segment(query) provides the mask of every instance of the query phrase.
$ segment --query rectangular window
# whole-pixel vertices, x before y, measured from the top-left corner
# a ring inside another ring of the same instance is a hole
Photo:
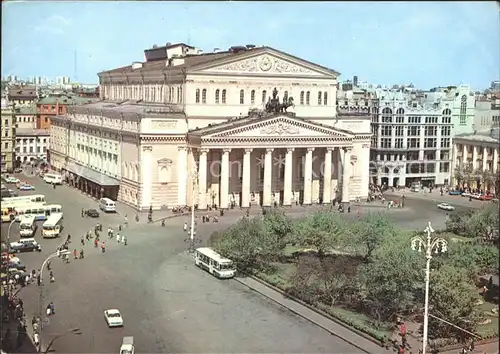
[[[450,136],[451,134],[451,127],[449,126],[443,126],[445,127],[441,127],[441,135],[444,136]]]
[[[409,138],[408,141],[408,148],[420,148],[420,138]]]
[[[420,126],[410,126],[409,128],[408,126],[408,131],[407,135],[410,136],[419,136],[420,134]]]
[[[397,126],[395,129],[395,135],[398,136],[403,136],[404,134],[404,127],[402,126]]]
[[[391,136],[392,132],[392,130],[391,126],[384,126],[382,127],[381,128],[381,136]]]
[[[391,148],[391,138],[382,138],[381,141],[381,147],[384,148]]]
[[[395,141],[395,148],[400,149],[404,148],[403,147],[403,143],[404,139],[402,138],[396,138]]]
[[[424,148],[435,148],[437,144],[437,139],[435,138],[425,138],[424,141]]]
[[[436,136],[437,134],[437,127],[435,126],[425,126],[425,135],[428,136]]]
[[[451,139],[449,138],[442,138],[441,141],[441,145],[440,143],[441,148],[448,148],[450,147]]]

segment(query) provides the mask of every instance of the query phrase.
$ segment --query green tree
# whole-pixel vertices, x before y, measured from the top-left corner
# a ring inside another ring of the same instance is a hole
[[[476,328],[477,324],[482,318],[481,314],[475,307],[479,297],[473,285],[466,282],[467,276],[464,271],[450,265],[446,265],[431,273],[429,295],[430,313],[456,325],[464,329],[474,333]],[[463,333],[455,328],[432,318],[429,319],[429,332],[435,338],[456,337],[458,338],[463,337]]]
[[[369,214],[357,222],[351,225],[351,230],[350,234],[352,235],[351,242],[356,247],[356,252],[369,261],[373,253],[385,240],[394,238],[396,230],[393,223],[385,215],[378,213],[380,214]]]
[[[275,236],[276,247],[280,250],[284,249],[289,241],[291,241],[289,237],[293,230],[293,224],[291,220],[284,212],[276,210],[272,210],[265,215],[263,219],[264,224],[264,228],[270,233]]]
[[[499,225],[499,221],[498,206],[491,203],[490,205],[479,210],[474,212],[471,216],[466,222],[466,226],[469,237],[476,237],[481,238],[485,240],[492,240],[494,235],[498,234]]]
[[[465,235],[467,232],[467,223],[472,215],[472,211],[467,210],[463,212],[452,213],[448,218],[445,223],[447,231],[454,233],[458,235]]]

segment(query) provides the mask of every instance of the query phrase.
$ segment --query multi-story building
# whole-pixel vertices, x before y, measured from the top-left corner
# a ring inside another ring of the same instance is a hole
[[[98,98],[100,97],[99,92],[99,87],[74,87],[73,89],[73,93],[80,97],[85,98]]]
[[[193,47],[183,44],[169,45],[145,50],[146,62],[135,62],[130,66],[99,73],[101,102],[77,106],[66,115],[52,117],[50,148],[51,165],[65,172],[70,183],[97,197],[105,195],[117,198],[140,209],[159,208],[197,204],[202,209],[213,203],[222,208],[237,204],[246,208],[253,204],[269,206],[276,202],[284,205],[328,203],[337,198],[344,202],[368,195],[368,170],[370,146],[370,117],[366,114],[337,114],[336,101],[338,72],[269,47],[239,46],[226,51],[205,54]]]
[[[34,87],[21,87],[13,87],[9,89],[8,98],[10,103],[15,107],[17,107],[33,105],[36,101],[38,97],[37,89]]]
[[[16,165],[20,165],[22,163],[41,160],[45,161],[47,158],[47,153],[49,146],[50,131],[48,130],[29,128],[17,128],[16,130],[15,147]]]
[[[14,110],[15,120],[16,127],[19,128],[36,129],[36,120],[37,116],[36,105],[32,105],[16,107]]]
[[[458,135],[454,137],[453,146],[453,168],[452,173],[453,181],[453,185],[461,187],[477,188],[483,191],[495,192],[497,195],[500,191],[500,186],[499,173],[500,169],[499,158],[500,143],[499,134],[499,128],[492,128],[485,131],[468,134]]]
[[[58,94],[54,93],[37,101],[37,123],[36,125],[37,129],[49,129],[53,117],[66,114],[68,106],[72,106],[79,105],[96,101],[96,99],[84,98],[79,97],[73,94],[61,93]]]
[[[373,166],[371,170],[372,182],[380,185],[386,185],[390,187],[408,186],[415,182],[419,182],[425,185],[446,185],[450,184],[451,170],[450,166],[452,138],[456,133],[469,133],[473,131],[474,108],[474,97],[471,93],[469,86],[450,87],[446,90],[437,89],[426,92],[413,91],[409,93],[406,89],[390,90],[376,90],[378,101],[378,108],[374,109],[372,116],[372,142],[371,159]]]
[[[14,144],[15,130],[14,117],[12,107],[9,102],[7,98],[2,97],[1,102],[1,120],[2,118],[1,127],[1,171],[4,172],[12,172],[13,168],[14,154]]]

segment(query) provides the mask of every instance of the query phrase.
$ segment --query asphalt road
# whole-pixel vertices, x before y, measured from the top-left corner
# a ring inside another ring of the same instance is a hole
[[[58,339],[53,346],[56,352],[115,353],[119,350],[123,336],[134,336],[138,353],[201,352],[205,353],[236,352],[275,352],[356,353],[357,349],[297,316],[254,293],[235,281],[220,281],[195,267],[192,259],[186,252],[186,234],[182,232],[182,220],[173,220],[164,228],[159,224],[150,225],[133,223],[122,233],[127,235],[129,242],[127,246],[110,240],[105,254],[91,245],[85,245],[85,259],[63,264],[56,259],[51,263],[57,282],[50,284],[46,272],[42,307],[53,300],[56,313],[43,329],[42,344],[72,328],[80,328],[82,334],[78,336],[69,334]],[[80,249],[79,238],[97,221],[80,217],[81,208],[96,207],[96,203],[65,185],[54,189],[35,179],[36,193],[45,194],[49,202],[63,204],[65,230],[63,237],[69,232],[72,236],[74,248]],[[29,253],[19,256],[29,269],[38,269],[45,258],[54,251],[64,239],[46,240],[37,236],[44,248],[42,253]],[[28,318],[37,313],[39,287],[32,284],[21,291]],[[123,328],[108,329],[104,319],[103,311],[110,308],[119,308],[126,324]],[[120,220],[119,215],[103,215],[99,220],[106,230],[108,224],[116,225]],[[209,235],[209,228],[215,228],[231,222],[228,216],[220,224],[200,225],[199,234]],[[16,223],[11,232],[11,240],[19,237]]]

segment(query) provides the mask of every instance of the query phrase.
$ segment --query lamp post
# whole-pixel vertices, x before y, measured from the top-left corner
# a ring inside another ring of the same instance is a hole
[[[424,231],[426,233],[426,237],[416,236],[411,239],[411,244],[412,250],[416,250],[421,253],[423,248],[425,251],[426,264],[425,277],[425,294],[424,317],[423,342],[422,347],[422,354],[426,354],[426,350],[428,338],[428,329],[429,307],[429,294],[430,272],[430,262],[432,258],[432,251],[436,254],[447,252],[447,242],[445,239],[438,237],[433,238],[432,235],[434,231],[429,221],[428,225]]]
[[[47,354],[56,340],[68,334],[81,335],[82,333],[79,328],[74,328],[67,331],[57,335],[52,338],[47,347],[43,352],[43,354]],[[39,347],[41,348],[41,344]]]
[[[8,228],[7,235],[7,247],[10,247],[10,234],[11,228],[15,221],[16,221],[15,214],[14,217],[11,221]]]
[[[71,253],[67,250],[62,250],[64,251],[58,251],[50,255],[43,261],[41,266],[39,275],[40,279],[40,286],[38,306],[38,317],[41,322],[42,314],[43,290],[43,271],[49,261],[54,258],[57,257],[64,255],[70,254]],[[42,323],[40,323],[40,331],[42,328]],[[41,343],[41,336],[40,334],[39,342]],[[40,343],[39,348],[41,348],[41,344]]]

